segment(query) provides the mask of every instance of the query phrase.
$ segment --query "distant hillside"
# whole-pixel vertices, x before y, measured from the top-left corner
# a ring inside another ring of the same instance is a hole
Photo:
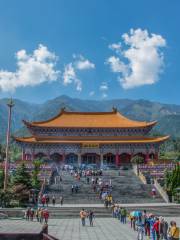
[[[118,99],[97,101],[95,100],[84,100],[71,98],[65,95],[61,96],[46,102],[43,104],[32,104],[16,99],[15,100],[15,107],[13,108],[12,123],[12,131],[17,133],[15,134],[26,135],[27,133],[24,127],[23,129],[22,119],[31,120],[45,120],[58,114],[61,108],[65,106],[68,110],[75,111],[111,111],[112,107],[117,107],[120,112],[126,116],[132,119],[149,121],[158,120],[158,124],[154,130],[164,134],[168,134],[174,137],[180,137],[180,105],[165,104],[143,100]],[[7,125],[7,99],[0,99],[0,140],[4,139]]]

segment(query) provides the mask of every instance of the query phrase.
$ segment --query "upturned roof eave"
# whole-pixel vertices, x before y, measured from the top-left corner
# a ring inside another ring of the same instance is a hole
[[[31,144],[37,144],[42,143],[46,144],[63,143],[67,144],[69,143],[74,144],[91,143],[96,143],[100,144],[107,143],[111,144],[115,143],[126,144],[134,144],[138,143],[140,144],[145,143],[143,144],[150,143],[160,143],[165,141],[169,139],[170,136],[169,135],[167,136],[152,138],[141,139],[137,140],[133,139],[125,140],[127,139],[107,140],[102,139],[97,140],[87,139],[75,140],[69,139],[53,140],[47,140],[49,139],[43,140],[39,140],[31,136],[32,137],[23,137],[25,138],[14,137],[14,140],[18,142],[22,142]]]

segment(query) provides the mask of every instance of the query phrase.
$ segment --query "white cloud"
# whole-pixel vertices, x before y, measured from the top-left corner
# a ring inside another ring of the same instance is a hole
[[[102,82],[99,88],[101,92],[102,91],[107,91],[108,90],[108,86],[107,82]]]
[[[102,95],[102,98],[107,98],[108,95],[106,95],[108,94],[104,92]]]
[[[120,42],[118,43],[114,43],[109,45],[109,47],[111,50],[115,50],[117,54],[121,52],[121,43]]]
[[[99,89],[102,93],[102,98],[106,98],[108,96],[107,92],[109,88],[108,85],[108,83],[106,82],[102,82],[99,88]]]
[[[77,92],[82,90],[82,82],[77,76],[80,71],[85,70],[91,69],[95,68],[95,64],[91,63],[88,59],[85,58],[81,55],[75,55],[75,54],[73,55],[74,61],[66,65],[65,64],[63,76],[63,81],[64,85],[73,84],[71,83],[75,84]]]
[[[128,72],[128,68],[127,65],[122,62],[119,58],[120,57],[112,56],[108,58],[107,61],[107,62],[110,66],[112,71],[117,73],[121,73],[121,72],[125,73]]]
[[[4,70],[0,70],[0,89],[3,91],[13,91],[17,88],[19,87],[34,86],[40,84],[44,82],[49,82],[56,81],[60,72],[56,70],[55,69],[56,64],[57,60],[57,56],[53,53],[48,50],[46,46],[40,44],[36,50],[34,50],[32,54],[27,54],[26,50],[21,50],[16,53],[17,65],[17,69],[15,72],[11,72]]]
[[[96,91],[90,91],[89,94],[89,96],[94,96],[95,92]]]
[[[75,63],[76,69],[80,70],[84,70],[93,69],[95,68],[95,64],[91,62],[87,59],[86,59],[81,55],[80,54],[77,58],[76,55],[74,56],[78,59],[76,59]]]
[[[66,65],[64,70],[63,77],[63,82],[65,86],[69,84],[74,83],[76,87],[76,90],[81,91],[82,89],[82,85],[81,81],[77,78],[75,70],[75,68],[74,68],[72,63],[70,63]]]
[[[166,46],[166,42],[164,38],[160,35],[154,34],[149,34],[147,30],[137,29],[131,29],[129,34],[126,33],[122,35],[124,46],[124,50],[121,43],[113,44],[109,46],[112,50],[114,50],[117,55],[116,56],[112,56],[107,59],[106,63],[110,65],[112,71],[118,74],[118,79],[123,88],[127,89],[149,84],[153,84],[158,81],[160,72],[162,72],[164,64],[163,52],[162,52],[161,48]]]

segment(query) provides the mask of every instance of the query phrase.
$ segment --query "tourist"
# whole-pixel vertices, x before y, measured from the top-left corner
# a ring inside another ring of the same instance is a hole
[[[87,184],[89,184],[90,180],[88,176],[87,178],[86,181],[87,179]]]
[[[78,185],[76,183],[75,188],[75,193],[78,193]]]
[[[171,221],[170,224],[170,228],[168,232],[170,239],[171,240],[179,240],[180,232],[179,228],[176,226],[176,222],[175,221]]]
[[[62,207],[64,199],[63,196],[60,196],[60,204]]]
[[[71,188],[71,192],[73,195],[74,191],[74,185],[72,185]]]
[[[158,217],[157,217],[153,226],[153,230],[155,230],[156,236],[156,240],[159,240],[160,238],[160,231],[159,233],[160,226],[160,222]]]
[[[92,184],[93,186],[95,182],[95,180],[93,176],[91,180]]]
[[[108,200],[106,196],[104,203],[105,208],[107,209],[108,207]]]
[[[120,209],[119,205],[117,205],[115,214],[116,218],[118,218],[119,221],[120,219]]]
[[[148,219],[147,214],[144,220],[145,233],[145,237],[146,235],[149,239],[150,237],[150,226],[149,217]]]
[[[133,217],[132,222],[133,230],[136,231],[136,217]]]
[[[168,225],[167,221],[163,218],[163,222],[162,231],[162,236],[163,238],[161,239],[167,240],[168,239],[167,236],[168,229]]]
[[[90,226],[93,227],[93,223],[94,215],[93,211],[90,210],[89,214],[88,214]]]
[[[152,215],[151,214],[149,219],[150,229],[150,235],[152,239],[152,240],[156,240],[156,233],[154,227],[153,227],[156,220],[154,216]]]
[[[82,226],[85,226],[85,219],[87,215],[86,211],[83,209],[80,211],[80,216],[82,224]]]
[[[141,220],[140,218],[136,224],[137,226],[137,233],[138,231],[137,240],[143,240],[144,232],[144,225]]]
[[[53,206],[55,206],[56,200],[54,194],[52,197],[52,202]]]
[[[25,213],[26,219],[28,222],[30,219],[30,211],[31,211],[29,207],[28,207]]]
[[[121,217],[122,221],[120,221],[124,224],[126,224],[127,210],[124,208],[122,208],[121,213]]]
[[[43,214],[43,210],[44,209],[40,208],[39,213],[39,219],[40,223],[43,223],[43,218],[44,218]]]
[[[33,221],[34,217],[34,210],[35,209],[31,208],[30,213],[30,220]]]
[[[49,196],[47,195],[45,197],[46,205],[48,208],[49,200]]]
[[[108,197],[108,204],[110,207],[113,201],[111,193]]]
[[[163,239],[164,237],[163,231],[164,225],[164,219],[165,218],[161,217],[159,219],[159,231],[160,239]],[[167,230],[166,231],[167,233]]]
[[[130,224],[131,228],[133,228],[133,221],[134,217],[130,214],[129,216]]]
[[[47,209],[46,208],[43,212],[43,216],[46,224],[48,223],[49,215],[49,213]]]
[[[111,207],[112,217],[115,218],[115,211],[116,207],[114,203]]]
[[[39,208],[37,208],[35,214],[37,221],[38,223],[39,221]]]
[[[154,199],[156,196],[156,190],[153,186],[152,191],[152,195]]]
[[[120,218],[120,222],[123,223],[123,208],[121,206],[119,210]]]
[[[100,178],[96,177],[95,182],[96,186],[98,183],[98,179]]]
[[[43,206],[43,208],[46,202],[46,196],[44,194],[41,199],[41,202]]]

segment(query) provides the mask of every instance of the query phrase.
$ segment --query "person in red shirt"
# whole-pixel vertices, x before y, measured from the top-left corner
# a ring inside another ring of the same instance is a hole
[[[47,209],[45,209],[43,213],[43,215],[46,225],[48,223],[49,215],[49,213]]]
[[[153,229],[156,233],[156,239],[159,240],[160,238],[159,228],[160,224],[159,218],[156,218],[156,220],[153,226]]]
[[[43,208],[46,202],[46,198],[43,194],[41,201],[41,202],[43,206]]]

